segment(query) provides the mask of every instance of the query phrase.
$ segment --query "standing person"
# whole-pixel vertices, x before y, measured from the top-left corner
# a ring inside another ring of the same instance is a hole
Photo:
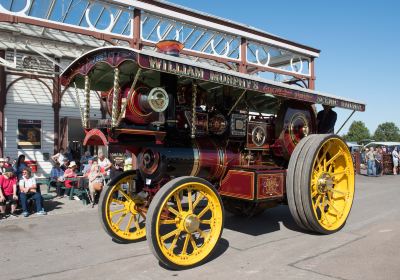
[[[134,169],[134,167],[137,167],[133,165],[132,153],[128,150],[125,151],[124,159],[123,170],[126,171]]]
[[[22,172],[23,170],[28,168],[27,164],[25,162],[25,155],[20,155],[18,158],[16,163],[14,167],[14,170],[18,180],[20,180],[22,177]]]
[[[319,111],[317,115],[317,125],[318,133],[325,134],[334,133],[334,128],[337,118],[337,114],[336,112],[332,110],[333,106],[325,105],[323,105],[323,110]]]
[[[11,169],[7,169],[3,174],[4,175],[0,175],[0,219],[6,216],[6,202],[9,201],[11,205],[11,209],[10,214],[14,216],[16,216],[15,210],[16,210],[18,198],[17,193],[17,186],[16,188],[17,179]]]
[[[105,175],[109,176],[110,174],[110,169],[112,165],[112,164],[109,159],[105,157],[104,153],[100,151],[98,154],[98,164],[103,175]]]
[[[94,206],[95,202],[95,197],[96,191],[100,191],[103,186],[104,182],[103,176],[100,169],[101,169],[96,160],[94,160],[91,167],[88,178],[89,184],[88,183],[89,191],[92,203],[92,207]]]
[[[63,192],[64,183],[65,179],[64,178],[64,171],[60,168],[60,164],[58,162],[54,162],[53,168],[51,169],[50,178],[50,186],[55,187],[56,189],[56,194],[57,194],[56,198],[61,198],[63,195],[62,190]]]
[[[62,164],[65,157],[64,154],[64,149],[62,148],[60,148],[59,152],[51,157],[52,160],[53,158],[53,161],[57,161],[60,165]]]
[[[378,147],[375,157],[376,165],[376,172],[377,176],[382,176],[383,172],[383,155],[382,148],[380,147]]]
[[[376,176],[376,171],[375,158],[375,154],[376,154],[373,147],[372,146],[366,154],[367,166],[368,166],[367,175],[370,176]]]
[[[397,175],[397,169],[399,165],[399,158],[398,147],[396,146],[392,152],[393,168],[393,174],[396,175]]]
[[[35,200],[36,208],[36,214],[39,215],[46,215],[47,213],[43,210],[42,203],[42,197],[39,190],[38,190],[35,178],[31,177],[31,172],[29,168],[25,168],[22,172],[22,176],[19,182],[20,194],[21,205],[23,210],[23,216],[25,217],[29,216],[28,208],[28,204],[27,202],[29,198],[33,198]]]
[[[71,161],[67,169],[65,170],[64,175],[65,183],[64,181],[65,187],[65,195],[69,196],[73,185],[76,185],[76,182],[71,181],[73,180],[68,180],[68,178],[76,178],[77,176],[76,172],[77,166],[75,162],[76,161]]]

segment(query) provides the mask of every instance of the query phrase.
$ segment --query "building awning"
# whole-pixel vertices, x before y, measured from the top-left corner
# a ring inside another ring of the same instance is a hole
[[[105,135],[101,130],[97,129],[90,129],[86,134],[83,143],[84,146],[88,145],[95,146],[108,146],[108,141]]]
[[[117,66],[120,71],[119,78],[120,85],[130,81],[139,68],[172,74],[179,76],[242,89],[262,94],[266,94],[287,99],[297,100],[314,104],[328,105],[358,111],[365,111],[365,104],[361,102],[348,99],[296,86],[269,80],[262,78],[229,70],[214,67],[208,64],[197,62],[180,57],[176,57],[148,50],[140,50],[124,47],[104,47],[90,51],[77,59],[67,67],[62,74],[62,83],[64,86],[75,85],[79,88],[84,88],[85,76],[89,76],[91,86],[91,90],[105,91],[109,90],[113,87],[114,79],[114,70]]]

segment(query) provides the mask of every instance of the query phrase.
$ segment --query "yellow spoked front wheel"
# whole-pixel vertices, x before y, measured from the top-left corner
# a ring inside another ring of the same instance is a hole
[[[208,181],[195,177],[181,177],[170,181],[157,192],[150,205],[147,217],[147,239],[154,254],[160,261],[171,268],[178,269],[193,266],[198,264],[205,260],[213,251],[222,233],[224,217],[223,209],[221,200],[215,188]]]
[[[333,233],[341,229],[344,225],[350,212],[353,203],[355,179],[354,178],[354,169],[351,155],[347,146],[341,138],[335,135],[313,135],[306,138],[299,143],[291,157],[288,169],[287,178],[287,193],[289,208],[297,224],[303,228],[325,234]]]
[[[100,220],[105,231],[114,239],[120,242],[129,242],[138,240],[145,237],[146,233],[145,227],[146,213],[147,212],[145,207],[146,203],[145,199],[136,194],[136,187],[135,183],[136,179],[136,171],[128,171],[123,173],[111,181],[102,192],[99,201],[99,210]]]

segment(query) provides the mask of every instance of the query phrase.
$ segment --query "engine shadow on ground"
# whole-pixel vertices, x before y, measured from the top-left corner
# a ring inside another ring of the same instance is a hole
[[[284,205],[281,205],[274,208],[268,209],[263,213],[257,216],[253,217],[242,217],[236,216],[226,211],[224,228],[253,236],[257,236],[274,232],[281,230],[281,223],[288,229],[294,231],[304,233],[309,233],[302,230],[295,222],[292,217],[288,207]]]

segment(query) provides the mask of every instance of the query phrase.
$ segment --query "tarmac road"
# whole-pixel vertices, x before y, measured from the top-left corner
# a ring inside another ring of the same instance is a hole
[[[227,214],[224,232],[216,253],[205,265],[182,271],[174,271],[163,268],[152,255],[145,241],[131,244],[118,244],[112,241],[100,227],[97,210],[85,207],[78,201],[68,202],[61,200],[57,208],[74,207],[69,211],[55,210],[50,212],[48,216],[10,219],[0,221],[0,279],[219,279],[308,279],[400,279],[400,176],[387,176],[376,178],[357,176],[356,196],[352,211],[344,229],[336,234],[326,236],[314,235],[301,232],[292,219],[286,205],[269,210],[259,217],[251,219],[240,219]]]

